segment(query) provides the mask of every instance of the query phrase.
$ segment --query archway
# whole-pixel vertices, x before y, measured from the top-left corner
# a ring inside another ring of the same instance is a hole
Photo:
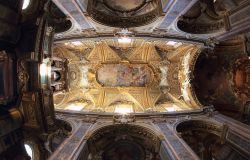
[[[244,160],[248,159],[236,151],[237,150],[228,143],[225,138],[225,134],[227,129],[227,127],[220,124],[215,123],[215,122],[203,120],[190,120],[186,121],[183,121],[176,125],[176,130],[184,140],[193,150],[199,157],[202,160],[211,160],[215,159],[222,160],[231,160],[236,159]]]
[[[225,24],[223,19],[223,15],[225,12],[226,8],[223,8],[224,6],[223,5],[225,4],[215,2],[212,0],[203,1],[205,0],[199,0],[201,1],[196,2],[191,9],[190,9],[181,17],[177,23],[177,27],[181,30],[188,33],[195,34],[216,34],[223,32],[225,29]],[[224,10],[220,10],[222,7],[223,9]]]
[[[92,159],[115,160],[119,159],[122,160],[146,160],[144,159],[153,160],[160,160],[159,151],[161,142],[159,136],[152,130],[148,128],[137,125],[125,124],[113,124],[115,125],[110,125],[102,127],[94,131],[88,139],[87,143],[89,151],[88,159]]]
[[[214,50],[206,49],[203,50],[197,60],[194,67],[194,78],[192,82],[194,87],[194,91],[197,96],[197,98],[202,105],[207,106],[213,105],[216,110],[222,114],[245,123],[247,123],[242,115],[245,101],[247,101],[247,96],[249,88],[246,81],[247,77],[246,75],[247,69],[243,67],[247,65],[248,59],[243,50],[243,40],[239,37],[238,37],[222,42],[216,46]],[[244,63],[241,62],[243,59]]]

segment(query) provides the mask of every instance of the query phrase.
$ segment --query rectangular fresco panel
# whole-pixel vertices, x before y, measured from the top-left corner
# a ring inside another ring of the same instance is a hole
[[[143,87],[150,82],[151,73],[151,69],[146,65],[140,64],[141,65],[125,64],[106,64],[97,70],[97,81],[104,86],[111,87],[131,87],[129,86],[138,87]]]

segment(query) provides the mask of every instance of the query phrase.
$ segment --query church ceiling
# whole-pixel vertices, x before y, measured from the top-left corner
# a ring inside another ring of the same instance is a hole
[[[91,18],[96,21],[108,26],[115,27],[119,27],[123,28],[141,26],[149,23],[155,20],[161,13],[162,12],[161,7],[161,3],[157,0],[145,1],[147,0],[95,0],[91,0],[93,1],[88,1],[87,11]]]
[[[218,36],[225,33],[228,28],[229,22],[225,21],[225,17],[230,16],[233,14],[232,10],[238,10],[235,8],[239,7],[247,1],[245,0],[240,0],[236,2],[235,0],[224,0],[220,1],[208,0],[159,0],[62,0],[53,0],[54,4],[52,9],[48,9],[54,17],[56,17],[60,23],[55,23],[56,32],[55,37],[55,41],[61,41],[86,38],[93,38],[112,37],[125,28],[131,32],[133,36],[138,37],[165,38],[169,38],[188,41],[190,42],[209,43]],[[61,23],[61,19],[65,19],[67,17],[64,23]],[[58,8],[62,13],[58,14]],[[70,20],[72,25],[68,24]],[[62,26],[66,28],[63,30]],[[61,15],[63,12],[64,16]]]
[[[132,43],[126,44],[121,44],[115,39],[108,39],[100,41],[75,41],[55,44],[54,51],[54,56],[62,58],[67,58],[69,61],[69,69],[68,73],[69,91],[62,94],[54,95],[55,105],[57,109],[61,109],[96,112],[155,112],[176,111],[199,108],[199,103],[192,91],[192,86],[190,83],[190,74],[193,68],[192,67],[196,60],[200,47],[195,45],[168,41],[148,41],[141,39],[135,39]]]

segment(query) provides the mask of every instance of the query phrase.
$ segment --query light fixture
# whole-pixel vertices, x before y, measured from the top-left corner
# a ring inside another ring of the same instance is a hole
[[[25,0],[23,1],[22,10],[23,10],[27,9],[28,5],[29,7],[30,1],[31,0]]]

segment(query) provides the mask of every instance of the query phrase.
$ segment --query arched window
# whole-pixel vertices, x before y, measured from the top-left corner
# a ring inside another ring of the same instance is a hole
[[[22,10],[23,10],[27,9],[30,4],[30,0],[25,0],[23,1]]]
[[[34,155],[32,147],[30,145],[26,144],[24,144],[26,152],[27,152],[28,156],[30,156],[31,160],[33,160],[33,153]]]
[[[116,103],[114,112],[116,113],[123,114],[132,113],[133,111],[133,105],[131,104],[117,104]]]

